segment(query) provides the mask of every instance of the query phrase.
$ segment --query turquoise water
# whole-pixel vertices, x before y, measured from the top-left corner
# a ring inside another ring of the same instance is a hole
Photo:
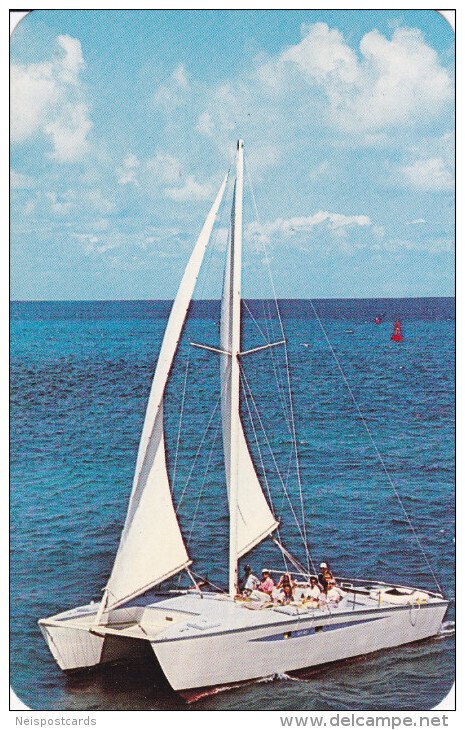
[[[296,710],[427,709],[438,703],[453,685],[454,639],[450,622],[436,639],[298,677],[259,682],[211,697],[188,708],[169,691],[156,685],[150,663],[113,668],[71,679],[62,674],[50,656],[36,624],[37,619],[97,598],[111,568],[125,514],[148,392],[169,308],[166,302],[12,303],[11,342],[11,629],[12,687],[27,706],[43,709],[255,709]],[[450,599],[454,595],[454,305],[451,299],[327,301],[314,302],[359,404],[439,580]],[[308,540],[314,562],[328,559],[336,573],[408,582],[434,588],[434,584],[365,432],[308,302],[281,302],[288,343]],[[217,401],[219,384],[217,356],[189,347],[189,340],[218,343],[218,303],[195,302],[166,396],[167,447],[175,501],[183,495],[179,518],[196,571],[225,586],[227,513],[218,411],[210,423],[202,451],[188,480],[199,442]],[[288,473],[291,438],[285,421],[288,414],[284,352],[279,348],[247,358],[244,371],[281,472]],[[287,546],[303,561],[302,545],[261,432],[254,421],[275,507]],[[247,557],[257,572],[264,563],[282,564],[268,540]],[[280,339],[277,320],[266,321],[262,302],[248,303],[256,321],[269,338]],[[246,310],[244,314],[244,349],[262,344],[260,333]],[[297,513],[301,507],[295,467],[290,466],[288,480],[293,505]],[[401,344],[390,342],[393,320],[402,318],[405,338]],[[245,402],[243,416],[256,464],[260,461]],[[187,383],[179,450],[177,444],[184,379]],[[375,326],[373,319],[383,312],[383,324]],[[454,620],[453,602],[446,620]]]

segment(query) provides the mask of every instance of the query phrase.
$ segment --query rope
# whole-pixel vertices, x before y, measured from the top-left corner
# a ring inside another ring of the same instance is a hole
[[[427,565],[438,589],[443,595],[443,592],[432,566],[422,545],[420,539],[408,514],[405,508],[401,497],[393,481],[379,450],[377,446],[371,431],[361,410],[344,372],[320,318],[311,300],[310,301],[312,310],[317,320],[336,363],[339,371],[345,383],[351,398],[376,454],[383,471],[388,481],[394,492],[398,502]]]

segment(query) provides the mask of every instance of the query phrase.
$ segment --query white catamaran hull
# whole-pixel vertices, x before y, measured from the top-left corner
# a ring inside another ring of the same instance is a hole
[[[231,631],[203,637],[166,641],[162,639],[153,641],[152,646],[163,671],[173,689],[178,691],[231,684],[334,662],[421,640],[436,635],[440,628],[447,606],[404,607],[373,616],[336,616],[323,622],[311,619],[290,621],[280,626],[256,627],[239,631]],[[315,627],[323,623],[326,628],[315,632]]]
[[[338,610],[309,612],[287,615],[285,609],[248,610],[243,605],[209,596],[186,595],[174,597],[144,606],[118,609],[112,612],[107,626],[95,626],[95,608],[85,607],[41,621],[40,627],[54,657],[63,671],[77,670],[119,660],[128,660],[141,656],[150,644],[166,678],[174,690],[181,691],[233,684],[281,673],[313,667],[394,647],[432,637],[438,633],[448,605],[446,600],[434,599],[429,602],[403,606],[378,604],[370,599],[354,608],[348,597]]]

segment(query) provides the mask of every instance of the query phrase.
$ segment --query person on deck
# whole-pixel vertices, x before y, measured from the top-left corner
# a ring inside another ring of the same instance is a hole
[[[326,598],[329,604],[330,608],[336,608],[341,600],[345,594],[336,584],[333,578],[328,583]]]
[[[318,581],[322,587],[323,591],[326,593],[329,581],[333,579],[333,575],[326,562],[322,562],[320,565],[320,572],[318,576]]]
[[[262,580],[259,586],[258,590],[261,592],[271,596],[275,585],[273,580],[268,569],[262,569]]]
[[[322,596],[322,592],[318,584],[318,580],[316,576],[310,576],[310,588],[306,589],[305,599],[310,605],[314,607],[318,607],[320,600]]]
[[[260,583],[259,579],[253,574],[251,566],[247,564],[244,569],[244,575],[242,583],[243,584],[242,591],[244,595],[249,596],[253,591],[259,587]]]
[[[284,573],[281,577],[273,592],[273,598],[280,603],[289,603],[293,601],[294,597],[294,583],[288,573]]]

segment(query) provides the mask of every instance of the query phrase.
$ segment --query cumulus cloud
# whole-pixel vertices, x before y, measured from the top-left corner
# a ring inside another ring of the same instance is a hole
[[[142,185],[145,189],[167,185],[172,185],[180,180],[182,173],[181,165],[179,161],[175,156],[161,151],[157,151],[154,156],[147,159],[140,159],[133,153],[127,155],[116,170],[118,178],[118,182],[123,185],[132,184],[136,186]]]
[[[52,143],[54,158],[61,162],[71,162],[81,158],[88,150],[87,136],[92,126],[89,116],[89,109],[84,99],[84,93],[80,76],[84,63],[80,41],[67,35],[59,35],[56,40],[56,51],[51,61],[42,63],[13,64],[11,68],[11,137],[13,142],[21,143],[41,133],[49,137]]]
[[[187,93],[189,89],[189,84],[186,69],[184,64],[179,64],[174,70],[166,82],[160,85],[156,91],[153,98],[156,106],[161,107],[164,111],[171,112],[185,104],[187,100]]]
[[[308,232],[318,226],[326,225],[330,229],[337,235],[348,228],[357,227],[366,227],[371,225],[371,221],[369,217],[365,215],[360,215],[348,216],[343,214],[324,211],[319,211],[311,216],[303,217],[292,217],[287,219],[279,218],[273,221],[261,224],[257,222],[250,223],[247,227],[247,234],[257,241],[265,244],[269,243],[274,236],[279,235],[286,238],[296,234]]]
[[[24,174],[12,169],[10,172],[10,185],[12,189],[29,189],[34,187],[35,183],[34,178],[28,175]]]
[[[377,130],[436,116],[453,96],[452,83],[446,70],[440,66],[437,52],[426,43],[419,29],[397,28],[389,40],[376,29],[364,35],[360,43],[360,59],[348,45],[340,32],[324,23],[311,24],[302,27],[304,37],[300,43],[291,47],[281,54],[278,64],[292,64],[298,67],[310,83],[319,85],[327,96],[330,106],[330,119],[335,125],[354,132],[362,128],[366,130]]]
[[[70,102],[63,105],[60,115],[52,122],[44,126],[44,132],[51,136],[54,147],[53,158],[61,162],[72,162],[82,157],[83,153],[87,151],[87,135],[92,126],[89,117],[89,107],[84,103],[74,103]]]
[[[203,109],[197,117],[196,130],[224,144],[237,124],[245,124],[250,136],[271,144],[282,143],[295,127],[297,119],[299,129],[312,128],[322,124],[369,145],[385,144],[388,134],[398,127],[423,124],[439,116],[453,99],[453,84],[448,72],[441,64],[437,53],[425,40],[419,29],[397,28],[388,38],[376,29],[363,35],[358,48],[351,48],[341,32],[325,23],[302,25],[302,39],[275,56],[257,58],[254,70],[235,79],[219,84],[202,95],[207,98]]]
[[[190,175],[186,179],[182,186],[178,187],[169,188],[165,190],[165,195],[170,198],[178,202],[195,201],[205,200],[212,198],[214,192],[210,183],[203,184],[196,181],[194,177]]]
[[[116,206],[113,201],[106,197],[99,188],[87,188],[79,190],[79,193],[72,188],[62,192],[50,191],[46,192],[44,196],[52,213],[59,216],[66,216],[78,214],[82,215],[95,214],[105,215],[114,211]]]
[[[153,157],[148,159],[146,163],[146,169],[150,176],[151,180],[156,183],[167,184],[172,184],[178,181],[182,175],[181,165],[178,159],[172,155],[158,151]]]
[[[400,172],[403,177],[404,183],[419,190],[428,191],[446,191],[454,189],[454,177],[452,172],[441,157],[431,157],[431,158],[415,160],[412,164],[406,165],[400,168]]]
[[[118,182],[123,185],[131,184],[138,185],[137,174],[137,170],[140,166],[140,162],[136,155],[131,153],[124,158],[120,166],[116,171],[118,176]]]

